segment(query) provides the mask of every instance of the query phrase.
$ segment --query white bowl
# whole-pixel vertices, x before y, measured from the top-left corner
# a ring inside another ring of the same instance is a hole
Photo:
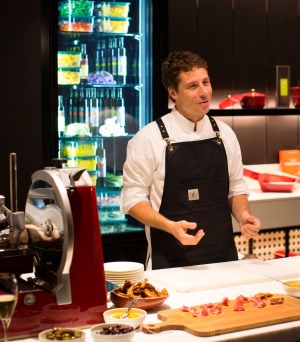
[[[80,342],[84,342],[85,340],[85,332],[80,329],[71,327],[71,328],[64,327],[62,328],[56,328],[45,330],[39,333],[39,341],[42,342],[48,342],[54,339],[48,339],[47,336],[49,334],[55,330],[59,330],[67,332],[69,332],[74,335],[74,334],[78,334],[78,336],[81,332],[81,336],[71,340],[73,341]]]
[[[99,332],[106,328],[114,326],[116,326],[116,324],[111,324],[104,323],[93,326],[91,329],[91,334],[94,341],[99,342],[106,342],[111,341],[115,342],[124,341],[131,341],[135,333],[135,331],[133,327],[132,328],[133,330],[129,332],[121,334],[99,334]],[[128,328],[131,326],[123,324],[119,324],[118,326],[122,326],[124,328]]]
[[[106,323],[117,324],[124,324],[132,326],[136,329],[141,326],[147,315],[147,312],[144,310],[136,308],[131,309],[127,318],[119,318],[127,312],[128,308],[115,308],[117,309],[112,309],[108,310],[103,313],[104,320]]]
[[[287,295],[295,297],[300,298],[300,279],[295,278],[293,279],[284,280],[283,288]],[[290,284],[291,286],[287,285]],[[297,285],[297,287],[294,286]]]

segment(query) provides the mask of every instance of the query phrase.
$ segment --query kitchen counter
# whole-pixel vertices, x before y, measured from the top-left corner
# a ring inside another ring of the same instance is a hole
[[[168,338],[175,342],[195,342],[230,341],[249,342],[254,340],[257,342],[263,342],[278,341],[291,342],[300,341],[300,321],[290,322],[236,332],[209,337],[197,337],[187,332],[176,330],[167,331],[159,333],[146,334],[139,329],[132,340],[134,342],[165,342]],[[241,294],[245,296],[252,296],[256,293],[260,292],[283,293],[283,288],[281,282],[265,280],[266,281],[259,281],[253,280],[249,275],[249,280],[247,284],[222,287],[222,281],[219,282],[220,286],[217,289],[214,283],[214,289],[201,290],[190,292],[179,292],[173,289],[172,286],[167,288],[170,295],[164,304],[157,308],[148,310],[148,314],[144,323],[157,323],[161,321],[157,318],[157,311],[179,308],[183,305],[190,306],[212,302],[218,302],[224,297],[234,299]],[[276,270],[280,279],[280,270],[289,271],[296,276],[300,277],[300,256],[294,257],[270,260],[266,264],[272,269]],[[246,265],[243,271],[239,271],[244,278],[246,274],[251,274],[246,264],[242,261],[234,262],[222,263],[222,269],[227,272],[229,279],[233,271],[240,269],[240,265]],[[156,273],[162,270],[147,272],[148,281],[158,287],[163,287],[166,285],[157,281]],[[29,338],[17,341],[30,342],[38,341],[38,338]],[[87,337],[86,342],[92,342],[89,329],[86,329]],[[167,277],[172,275],[172,269],[167,269],[163,271]],[[195,282],[201,282],[201,277],[194,279]],[[209,271],[206,276],[211,277],[213,272]],[[211,268],[207,264],[207,269],[214,269],[213,265]]]
[[[295,214],[300,210],[300,183],[297,183],[293,192],[262,192],[259,185],[258,181],[252,179],[248,177],[244,177],[247,183],[250,192],[249,201],[251,212],[262,221],[262,225],[261,230],[291,227],[300,227],[300,215]],[[244,165],[245,168],[260,173],[271,173],[292,176],[280,171],[279,164],[259,164],[255,165]],[[234,232],[241,232],[237,223],[233,218],[233,226]]]

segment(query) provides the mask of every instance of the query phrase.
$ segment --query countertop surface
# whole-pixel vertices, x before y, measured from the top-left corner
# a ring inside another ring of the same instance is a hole
[[[132,341],[135,342],[165,342],[170,338],[172,342],[231,341],[248,341],[265,342],[276,341],[293,342],[300,341],[300,320],[291,322],[279,324],[232,333],[225,334],[209,337],[198,337],[184,331],[176,330],[165,331],[159,333],[147,334],[141,331],[141,328],[137,331]],[[234,300],[238,295],[252,296],[259,292],[284,293],[283,288],[281,283],[273,280],[257,281],[249,279],[248,283],[243,285],[222,287],[222,282],[220,282],[220,287],[216,288],[190,292],[179,292],[169,287],[168,290],[170,295],[164,304],[157,308],[148,310],[148,314],[144,323],[158,323],[157,311],[180,308],[184,305],[189,306],[221,301],[224,296]],[[289,269],[300,278],[300,256],[270,260],[265,263],[269,266],[273,264],[273,268],[279,270]],[[243,261],[231,262],[221,264],[223,271],[227,273],[229,279],[232,272],[238,269]],[[158,287],[164,287],[164,284],[160,284],[154,279],[157,270],[147,274],[149,282]],[[30,342],[38,341],[37,337],[35,338],[29,338],[17,341]],[[85,329],[87,336],[86,342],[92,341],[89,329]],[[171,276],[173,269],[166,269],[165,274]],[[241,278],[247,271],[247,264],[241,272]],[[195,278],[194,282],[201,282],[201,278]],[[153,281],[151,278],[151,273],[153,276]],[[112,307],[111,302],[108,307]]]
[[[259,292],[284,293],[282,284],[277,281],[269,280],[264,274],[272,275],[280,279],[287,277],[300,277],[300,256],[264,261],[256,260],[246,260],[217,264],[196,266],[191,268],[182,268],[151,271],[146,273],[149,282],[158,287],[166,287],[170,295],[164,304],[157,308],[148,310],[148,314],[144,323],[158,323],[157,311],[180,308],[184,305],[189,306],[221,301],[224,296],[234,300],[238,295],[252,296]],[[270,342],[276,341],[293,342],[300,341],[300,320],[291,322],[209,337],[198,337],[184,331],[174,330],[150,334],[146,334],[139,329],[131,342],[166,342],[169,338],[173,342],[205,342],[217,341]],[[250,192],[249,202],[252,210],[262,221],[262,229],[286,227],[300,225],[300,215],[296,214],[300,207],[300,183],[297,184],[294,191],[290,193],[284,193],[262,192],[257,181],[245,176]],[[281,174],[278,164],[269,164],[265,165],[245,165],[245,167],[257,172]],[[37,337],[14,341],[33,342],[38,341]],[[89,329],[85,329],[87,335],[86,342],[92,341]],[[108,303],[108,308],[113,307],[112,303]],[[234,225],[235,231],[240,229]]]

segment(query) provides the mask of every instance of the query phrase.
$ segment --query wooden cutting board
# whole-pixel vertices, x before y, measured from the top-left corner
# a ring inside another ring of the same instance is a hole
[[[224,334],[234,332],[271,325],[295,321],[300,319],[300,299],[285,295],[281,295],[284,297],[284,304],[270,305],[268,302],[265,308],[256,308],[250,303],[244,303],[245,311],[232,311],[236,300],[229,300],[229,306],[222,306],[222,313],[218,315],[210,314],[207,316],[193,317],[192,312],[184,312],[180,309],[162,310],[157,313],[159,319],[163,321],[162,323],[148,324],[144,324],[142,329],[145,333],[160,332],[168,330],[183,330],[197,336],[205,337]]]

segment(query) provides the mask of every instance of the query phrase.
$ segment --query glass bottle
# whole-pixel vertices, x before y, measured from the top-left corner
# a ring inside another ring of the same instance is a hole
[[[122,92],[122,88],[117,88],[117,94],[115,102],[115,113],[117,117],[117,123],[119,123],[122,128],[125,128],[125,109],[124,100]]]
[[[88,53],[87,55],[86,44],[81,44],[81,59],[80,68],[80,72],[81,82],[82,80],[84,84],[85,83],[87,78],[89,74]]]
[[[63,96],[59,95],[58,98],[58,136],[61,137],[64,135],[65,123],[65,112],[63,100]]]
[[[126,84],[127,68],[127,60],[126,49],[124,46],[124,37],[120,37],[118,41],[117,56],[117,84]]]
[[[104,147],[104,143],[103,139],[100,139],[98,151],[98,158],[99,156],[98,163],[98,173],[97,186],[101,187],[105,187],[106,185],[106,151]]]
[[[99,112],[99,106],[98,99],[96,93],[96,89],[94,88],[95,89],[91,89],[90,109],[89,114],[90,112],[90,117],[91,131],[93,136],[95,136],[99,135],[99,127],[100,123]]]

